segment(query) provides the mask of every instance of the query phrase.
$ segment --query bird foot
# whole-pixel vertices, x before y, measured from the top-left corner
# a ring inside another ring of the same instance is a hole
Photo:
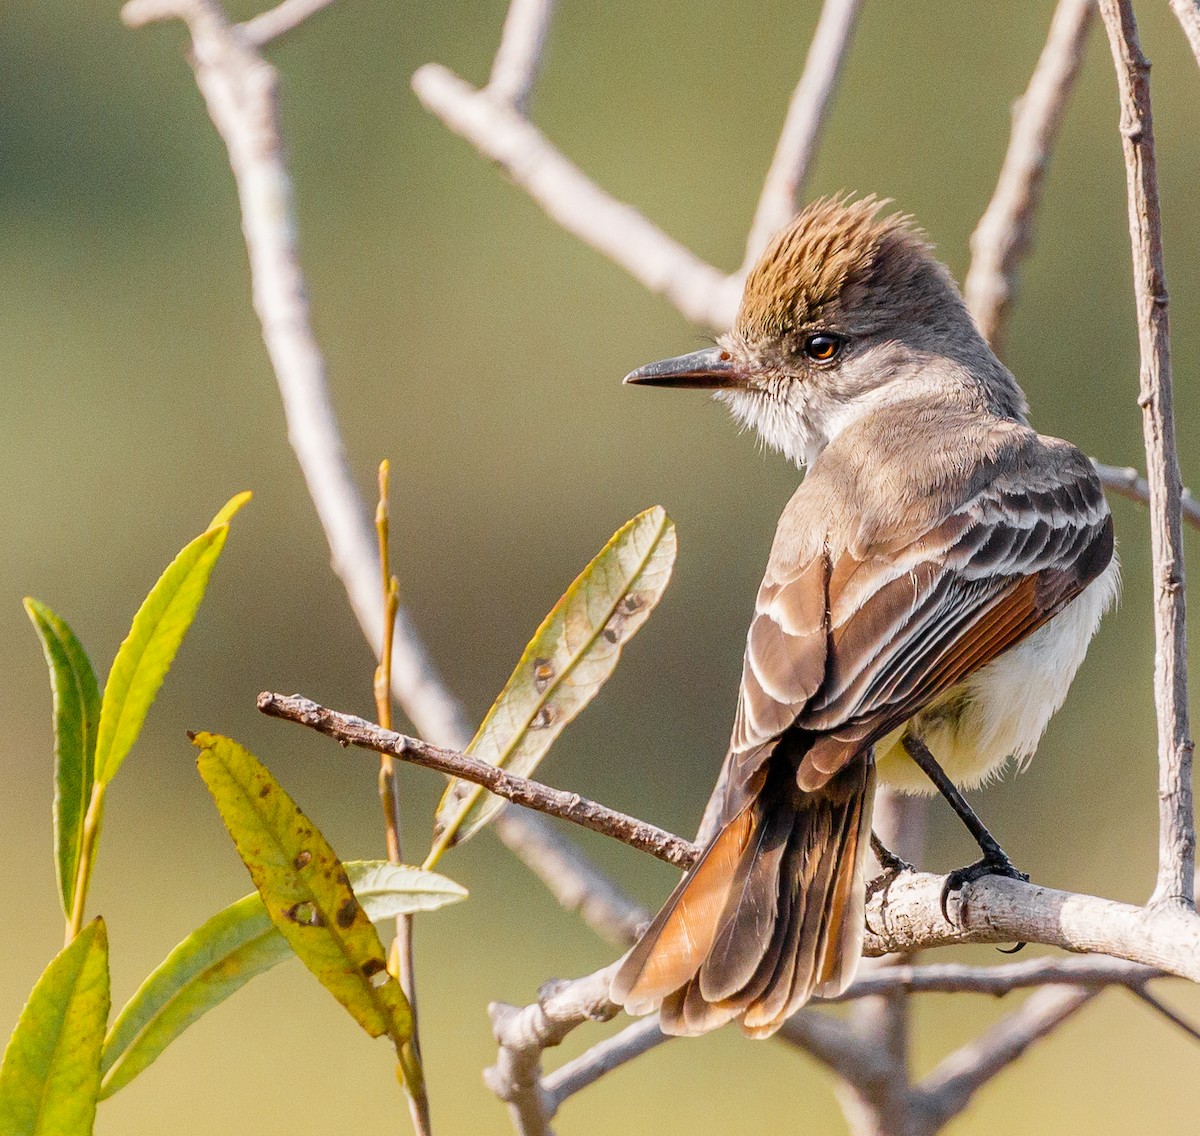
[[[998,875],[1028,883],[1030,877],[1016,868],[1008,857],[1001,852],[999,855],[986,855],[975,863],[952,871],[947,876],[941,892],[940,903],[942,913],[947,922],[952,924],[956,922],[949,916],[948,901],[951,893],[958,892],[966,885],[989,875]],[[1023,944],[1019,944],[1011,953],[1015,953]]]
[[[915,866],[899,857],[884,845],[872,831],[871,838],[872,849],[883,870],[880,875],[869,881],[866,891],[867,899],[888,888],[903,872],[916,872]]]

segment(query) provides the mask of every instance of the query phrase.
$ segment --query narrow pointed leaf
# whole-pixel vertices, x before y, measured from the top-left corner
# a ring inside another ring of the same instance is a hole
[[[214,519],[214,525],[188,544],[173,560],[151,590],[135,616],[130,631],[117,652],[104,690],[95,759],[95,780],[106,783],[111,780],[132,747],[206,591],[209,579],[230,531],[228,520],[248,498],[242,493],[230,501]]]
[[[398,1047],[411,1035],[411,1012],[399,984],[386,970],[386,952],[376,930],[351,889],[347,872],[325,839],[254,756],[228,738],[202,732],[193,739],[200,750],[198,767],[272,920],[304,964],[372,1037],[389,1033]]]
[[[232,519],[252,498],[252,492],[244,491],[233,496],[218,512],[208,526],[209,531],[229,524]]]
[[[50,674],[53,702],[55,765],[53,819],[56,873],[64,914],[71,915],[83,824],[91,792],[93,763],[101,704],[97,680],[87,653],[66,622],[38,600],[26,596],[24,605],[41,642]]]
[[[668,585],[676,553],[675,527],[660,506],[642,512],[621,528],[570,586],[540,626],[466,752],[522,776],[530,776],[565,726],[591,701],[614,670],[624,646],[646,620]],[[437,845],[444,848],[466,840],[500,811],[504,802],[477,786],[452,779],[438,807],[435,822]]]
[[[167,1046],[189,1026],[256,976],[295,955],[290,946],[273,924],[257,891],[213,916],[176,947],[141,986],[115,1020],[104,1045],[101,1098],[111,1096],[156,1059]],[[373,924],[403,914],[434,910],[467,897],[466,889],[436,873],[382,861],[348,862],[344,866],[355,894]]]
[[[33,990],[6,1049],[0,1071],[0,1132],[7,1136],[87,1136],[92,1132],[100,1083],[100,1055],[110,1003],[107,938],[103,922],[98,919],[89,924],[46,968]]]

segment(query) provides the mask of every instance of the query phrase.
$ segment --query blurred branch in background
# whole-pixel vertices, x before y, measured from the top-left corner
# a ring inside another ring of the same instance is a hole
[[[1200,0],[1170,0],[1170,6],[1180,23],[1198,64],[1200,64]]]
[[[192,65],[212,121],[227,148],[241,206],[243,231],[249,256],[254,305],[281,394],[289,437],[329,544],[332,564],[368,641],[377,648],[384,634],[383,603],[377,585],[380,570],[375,535],[367,508],[350,473],[327,384],[324,358],[314,335],[300,261],[295,212],[279,122],[277,73],[254,46],[258,32],[231,23],[216,0],[130,0],[121,16],[131,28],[166,19],[183,19],[192,35]],[[498,818],[497,834],[559,897],[607,935],[628,923],[632,902],[576,848],[539,819],[514,813]],[[419,732],[436,742],[463,748],[471,737],[460,705],[441,680],[405,608],[397,608],[391,664],[393,694]],[[321,5],[290,0],[275,10],[277,31],[290,30]]]
[[[774,233],[783,227],[802,206],[805,185],[812,166],[831,98],[838,81],[863,0],[829,0],[823,7],[807,55],[804,70],[792,96],[772,161],[767,174],[747,239],[742,275],[750,270]]]
[[[1094,9],[1093,0],[1061,0],[1055,11],[1047,39],[1027,89],[1014,106],[1011,137],[993,195],[971,238],[972,257],[964,285],[964,298],[982,334],[997,353],[1002,355],[1003,337],[1015,287],[1015,271],[1028,250],[1032,236],[1034,216],[1039,205],[1047,165],[1079,71]]]

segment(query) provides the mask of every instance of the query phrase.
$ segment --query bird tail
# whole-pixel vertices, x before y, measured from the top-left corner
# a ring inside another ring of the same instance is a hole
[[[875,784],[874,762],[859,759],[813,793],[798,790],[792,769],[772,770],[761,792],[718,832],[625,959],[611,985],[611,999],[635,1015],[659,1009],[662,1029],[667,1034],[697,1035],[738,1017],[744,1033],[766,1038],[811,997],[839,994],[853,978],[861,953],[864,925],[864,869]]]

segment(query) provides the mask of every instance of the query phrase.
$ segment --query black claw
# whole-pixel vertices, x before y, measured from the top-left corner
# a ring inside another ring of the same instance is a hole
[[[871,847],[884,871],[884,875],[894,878],[902,872],[916,870],[914,866],[901,858],[885,846],[872,830],[871,837]]]
[[[951,893],[961,890],[963,886],[989,875],[997,875],[1028,882],[1030,876],[1019,871],[1005,855],[984,858],[968,866],[955,870],[948,874],[941,893],[940,905],[943,916],[947,922],[953,924],[948,911],[948,900]],[[1019,944],[1011,953],[1015,953],[1024,944]]]
[[[1026,942],[1022,941],[1009,948],[1003,948],[997,947],[998,952],[1008,955],[1014,955],[1022,950],[1027,946]]]

